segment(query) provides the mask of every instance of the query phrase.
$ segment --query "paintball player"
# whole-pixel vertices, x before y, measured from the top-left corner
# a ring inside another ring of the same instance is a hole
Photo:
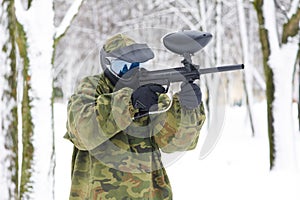
[[[195,83],[186,82],[181,83],[181,90],[173,95],[173,102],[165,92],[165,88],[158,84],[147,84],[134,89],[127,87],[115,88],[119,81],[130,76],[131,71],[140,68],[142,64],[154,58],[154,54],[147,44],[138,43],[124,34],[117,34],[106,41],[100,53],[103,73],[87,77],[82,80],[68,102],[68,110],[67,131],[65,138],[69,139],[74,145],[72,160],[72,178],[70,200],[94,200],[98,199],[125,200],[133,199],[172,200],[172,192],[168,177],[161,160],[161,151],[168,153],[191,150],[196,147],[200,131],[205,119],[205,115],[201,97],[201,90]],[[157,112],[153,114],[148,114],[149,111],[159,111],[168,108],[166,112]]]

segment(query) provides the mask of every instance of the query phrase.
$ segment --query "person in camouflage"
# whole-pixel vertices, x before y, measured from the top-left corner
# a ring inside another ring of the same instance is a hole
[[[135,200],[139,199],[164,200],[172,200],[172,192],[169,180],[161,160],[161,151],[168,153],[191,150],[196,146],[201,128],[205,120],[205,116],[200,89],[195,83],[182,83],[181,91],[173,95],[172,102],[165,93],[162,85],[150,84],[140,87],[135,90],[125,87],[115,90],[115,86],[122,76],[133,68],[139,67],[139,63],[146,62],[154,57],[152,50],[145,44],[139,44],[124,34],[118,34],[107,40],[101,52],[101,61],[104,73],[87,77],[82,80],[68,103],[68,110],[67,131],[65,138],[69,139],[74,145],[72,160],[72,179],[70,195],[70,200]],[[136,118],[141,111],[161,110],[169,108],[166,112],[160,112]],[[114,67],[114,62],[121,65],[122,61],[126,61],[128,65]]]

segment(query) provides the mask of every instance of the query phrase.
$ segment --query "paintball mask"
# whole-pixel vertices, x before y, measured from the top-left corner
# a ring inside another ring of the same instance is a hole
[[[100,60],[102,68],[110,80],[116,80],[121,79],[123,75],[129,71],[134,68],[140,67],[140,63],[143,63],[153,58],[154,58],[154,54],[152,50],[148,46],[147,44],[143,44],[137,43],[134,40],[123,34],[118,34],[107,40],[100,52]],[[116,81],[111,81],[114,82]]]

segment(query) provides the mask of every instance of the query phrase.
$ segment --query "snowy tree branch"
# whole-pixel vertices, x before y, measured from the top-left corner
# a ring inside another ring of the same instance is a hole
[[[206,26],[206,17],[205,8],[206,6],[204,1],[197,0],[197,6],[198,10],[197,8],[199,14],[198,14],[200,17],[201,24],[202,30],[206,30],[207,29]]]
[[[185,15],[181,12],[180,11],[178,8],[174,7],[173,6],[174,14],[181,18],[184,23],[189,26],[190,29],[196,30],[197,28]]]
[[[194,12],[197,11],[198,11],[198,10],[194,8],[190,5],[189,5],[187,1],[179,0],[178,0],[178,4],[179,3],[186,8],[193,17],[198,21],[199,21],[201,20],[199,14],[198,16],[198,12]]]
[[[274,0],[275,5],[277,9],[279,9],[284,16],[288,19],[287,10],[285,6],[281,5],[280,4],[277,0]]]
[[[55,35],[55,39],[57,39],[64,35],[66,31],[67,31],[70,26],[72,21],[77,14],[84,0],[74,0],[73,4],[71,6],[67,12],[61,23],[56,29]]]
[[[263,15],[265,22],[264,20],[264,25],[268,32],[268,35],[269,41],[273,41],[269,43],[271,49],[275,50],[277,49],[278,51],[279,47],[279,42],[277,26],[276,13],[276,9],[274,0],[264,0],[263,7]]]

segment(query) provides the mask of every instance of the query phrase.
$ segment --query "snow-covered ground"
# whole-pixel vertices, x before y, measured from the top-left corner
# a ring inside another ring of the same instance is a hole
[[[256,104],[254,112],[256,121],[260,128],[255,138],[252,138],[249,125],[247,119],[245,108],[239,107],[227,108],[225,123],[221,138],[214,149],[209,156],[202,160],[198,159],[201,146],[201,143],[195,151],[186,153],[179,161],[167,169],[172,184],[175,200],[191,199],[220,200],[220,199],[241,200],[267,199],[278,200],[286,199],[291,200],[300,200],[300,195],[299,191],[300,183],[300,173],[299,169],[294,171],[269,171],[268,154],[269,153],[267,136],[266,121],[265,104]],[[300,146],[300,136],[298,133],[297,140],[297,146]],[[300,151],[298,150],[298,156]]]
[[[298,159],[298,167],[292,171],[269,171],[268,154],[268,146],[266,120],[265,103],[256,103],[254,109],[255,118],[258,126],[259,133],[253,138],[251,134],[245,107],[228,107],[226,110],[226,117],[222,135],[216,146],[210,154],[204,159],[199,159],[200,152],[205,136],[205,131],[203,131],[196,149],[186,153],[179,159],[171,165],[166,168],[173,188],[174,200],[181,200],[185,199],[196,200],[200,199],[211,200],[229,199],[232,200],[265,199],[280,200],[284,199],[291,200],[300,200],[300,164]],[[56,145],[56,155],[57,159],[56,172],[56,200],[68,199],[70,185],[70,168],[72,149],[72,144],[64,139],[66,116],[66,106],[63,104],[55,103]],[[300,155],[300,135],[298,132],[295,137],[297,155]],[[296,121],[296,113],[294,117]]]

